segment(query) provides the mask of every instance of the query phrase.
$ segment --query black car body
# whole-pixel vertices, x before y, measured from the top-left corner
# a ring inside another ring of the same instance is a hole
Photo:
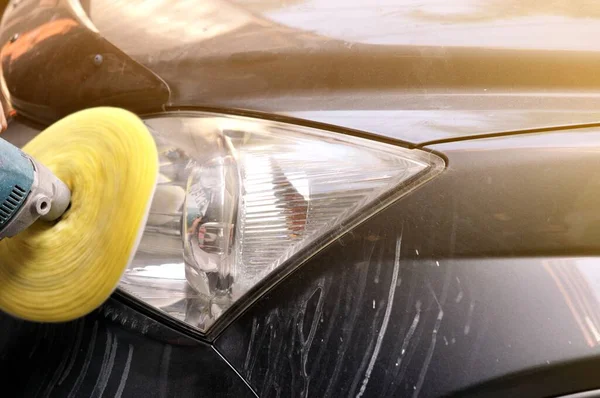
[[[489,2],[450,15],[422,5],[311,2],[245,1],[152,2],[134,3],[115,1],[21,1],[9,3],[0,34],[4,94],[17,115],[6,135],[15,141],[76,110],[99,105],[121,106],[142,115],[193,110],[254,117],[349,134],[433,153],[445,160],[444,172],[353,228],[235,310],[235,316],[202,335],[118,292],[96,312],[68,324],[33,324],[2,315],[3,331],[0,335],[1,369],[7,386],[19,396],[428,396],[561,396],[600,388],[596,373],[600,366],[600,273],[597,262],[600,251],[600,123],[598,118],[600,54],[592,33],[600,29],[596,4],[557,1],[548,6]]]

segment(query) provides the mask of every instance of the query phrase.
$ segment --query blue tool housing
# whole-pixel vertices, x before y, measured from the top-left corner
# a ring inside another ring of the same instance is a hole
[[[34,170],[33,165],[29,158],[15,146],[0,138],[0,231],[9,222],[22,206],[30,191],[34,181]]]

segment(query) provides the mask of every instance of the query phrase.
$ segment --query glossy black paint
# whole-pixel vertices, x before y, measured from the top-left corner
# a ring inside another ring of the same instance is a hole
[[[597,378],[574,377],[549,383],[530,377],[532,371],[545,375],[568,371],[564,362],[585,358],[589,362],[577,368],[580,375],[588,375],[598,370],[598,346],[588,344],[548,271],[547,266],[568,280],[574,266],[572,259],[557,259],[441,261],[439,267],[434,260],[400,260],[395,288],[388,283],[395,273],[393,261],[395,238],[387,236],[377,244],[358,237],[334,248],[307,266],[264,298],[217,341],[217,346],[261,396],[357,396],[362,389],[364,396],[437,396],[458,393],[482,382],[522,372],[516,384],[511,377],[467,392],[476,395],[484,388],[490,393],[516,389],[529,380],[530,385],[521,391],[529,396],[544,396],[598,387]],[[592,317],[598,320],[598,310],[594,308]]]
[[[582,377],[598,369],[600,314],[597,257],[600,247],[596,202],[600,191],[600,130],[594,129],[584,132],[513,136],[435,146],[448,156],[449,167],[443,174],[360,226],[312,259],[265,296],[223,333],[216,345],[261,396],[436,396],[460,393],[472,394],[522,391],[530,396],[565,394],[599,386],[596,378],[544,379],[561,371],[573,374],[566,362],[581,361],[576,368]],[[515,379],[528,384],[520,391]]]
[[[77,321],[61,324],[39,324],[22,321],[0,313],[1,330],[0,337],[0,372],[2,376],[4,393],[9,396],[32,397],[185,397],[212,396],[217,392],[219,396],[242,397],[254,397],[253,392],[211,346],[194,340],[175,332],[113,299],[111,299],[95,312]]]
[[[261,396],[318,396],[359,395],[368,396],[513,395],[544,396],[570,393],[599,387],[595,373],[600,366],[598,338],[600,323],[598,255],[596,200],[598,196],[600,129],[511,136],[440,144],[432,147],[449,158],[446,172],[377,215],[318,254],[261,299],[220,335],[215,346]],[[167,389],[168,395],[203,394],[252,394],[212,347],[164,327],[155,315],[142,315],[114,299],[84,320],[64,325],[34,325],[3,316],[1,371],[9,376],[10,388],[26,394],[51,390],[62,396],[77,385],[81,396],[90,396],[106,382],[105,392],[117,393],[131,345],[134,349],[125,391],[151,395]],[[17,139],[36,130],[26,130],[16,137],[13,124],[8,136]],[[113,371],[106,375],[116,338]],[[96,328],[96,345],[91,351],[79,347],[90,346]],[[164,371],[167,351],[171,351],[167,375]],[[86,363],[90,364],[80,382],[76,382]]]

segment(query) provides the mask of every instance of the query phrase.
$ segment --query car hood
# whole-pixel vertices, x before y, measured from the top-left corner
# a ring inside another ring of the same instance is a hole
[[[595,122],[600,100],[600,44],[588,38],[600,35],[600,5],[565,0],[546,4],[532,1],[464,0],[447,5],[436,0],[332,1],[220,0],[188,1],[154,0],[90,0],[82,7],[74,0],[52,6],[24,2],[6,13],[2,26],[4,79],[16,107],[35,117],[44,108],[48,120],[81,107],[102,104],[117,104],[140,112],[191,106],[221,109],[243,109],[292,116],[378,134],[416,143],[486,133]],[[30,33],[60,18],[76,21],[78,34],[70,32],[56,35],[61,41],[40,40],[24,51],[37,54],[17,68],[10,50],[12,35]],[[49,99],[41,93],[31,96],[31,76],[40,65],[39,50],[45,47],[55,62],[44,64],[46,91],[60,90],[60,98]],[[56,62],[69,46],[78,49],[79,62],[69,66],[69,74],[64,74],[65,62]],[[95,54],[105,54],[103,65],[92,66]],[[23,15],[34,15],[23,28]],[[82,86],[87,89],[85,98],[81,97]],[[78,73],[77,82],[68,79]],[[92,88],[89,79],[96,79]]]

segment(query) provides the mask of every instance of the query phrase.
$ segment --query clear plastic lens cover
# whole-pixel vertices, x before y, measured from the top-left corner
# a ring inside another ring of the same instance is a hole
[[[136,256],[122,278],[120,287],[144,302],[204,332],[235,302],[269,275],[283,267],[294,266],[292,257],[300,253],[312,253],[356,223],[441,170],[444,162],[435,155],[360,138],[284,123],[234,116],[192,112],[163,115],[145,120],[157,143],[160,157],[160,176],[145,230]]]

